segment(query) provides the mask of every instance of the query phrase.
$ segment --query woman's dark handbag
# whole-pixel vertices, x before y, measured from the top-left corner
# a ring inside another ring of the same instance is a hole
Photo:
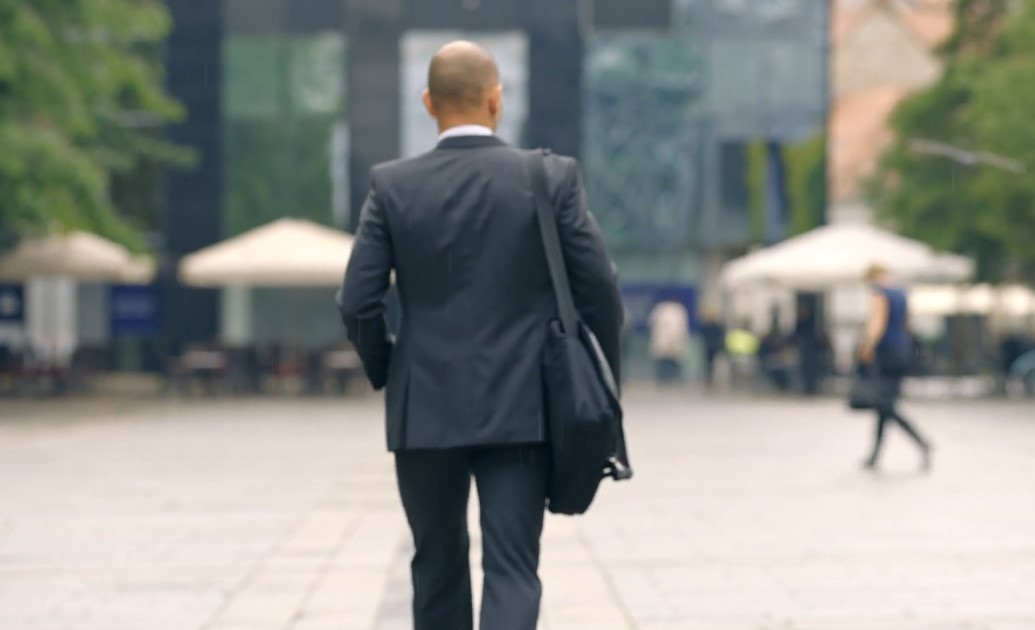
[[[857,371],[852,382],[847,405],[854,410],[877,410],[887,408],[891,403],[892,396],[887,381],[881,377],[877,369],[871,365]]]
[[[542,151],[528,152],[528,161],[538,220],[560,318],[550,322],[543,356],[545,405],[552,453],[552,466],[548,488],[548,508],[551,513],[571,515],[582,514],[589,508],[604,476],[620,480],[632,478],[626,450],[618,388],[611,369],[596,338],[580,319],[572,295],[558,231],[556,217],[549,195]]]

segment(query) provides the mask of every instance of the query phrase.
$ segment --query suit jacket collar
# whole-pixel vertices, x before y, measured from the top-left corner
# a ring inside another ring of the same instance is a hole
[[[506,146],[506,142],[496,136],[455,136],[445,138],[439,142],[436,148],[437,150],[446,149],[459,149],[480,148],[502,146]]]

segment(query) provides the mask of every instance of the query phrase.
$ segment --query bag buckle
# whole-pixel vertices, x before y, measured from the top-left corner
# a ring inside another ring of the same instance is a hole
[[[611,456],[608,461],[609,466],[604,469],[603,474],[604,477],[610,477],[616,481],[622,481],[632,479],[633,475],[633,470],[625,466],[614,456]]]

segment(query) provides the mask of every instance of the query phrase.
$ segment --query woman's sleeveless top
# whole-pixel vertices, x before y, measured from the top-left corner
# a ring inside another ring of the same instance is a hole
[[[909,318],[908,311],[908,299],[905,291],[898,287],[884,286],[879,286],[875,289],[886,298],[888,310],[887,326],[883,335],[877,346],[877,358],[883,371],[896,374],[904,372],[908,369],[912,348],[912,340],[908,327]]]

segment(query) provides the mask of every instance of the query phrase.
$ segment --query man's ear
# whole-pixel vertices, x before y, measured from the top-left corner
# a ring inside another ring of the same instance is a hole
[[[489,107],[489,113],[494,121],[498,121],[502,113],[503,107],[503,90],[502,85],[497,85],[490,93],[488,101]]]
[[[425,107],[429,115],[433,118],[437,118],[437,112],[432,98],[428,89],[424,89],[422,96],[422,100]]]

